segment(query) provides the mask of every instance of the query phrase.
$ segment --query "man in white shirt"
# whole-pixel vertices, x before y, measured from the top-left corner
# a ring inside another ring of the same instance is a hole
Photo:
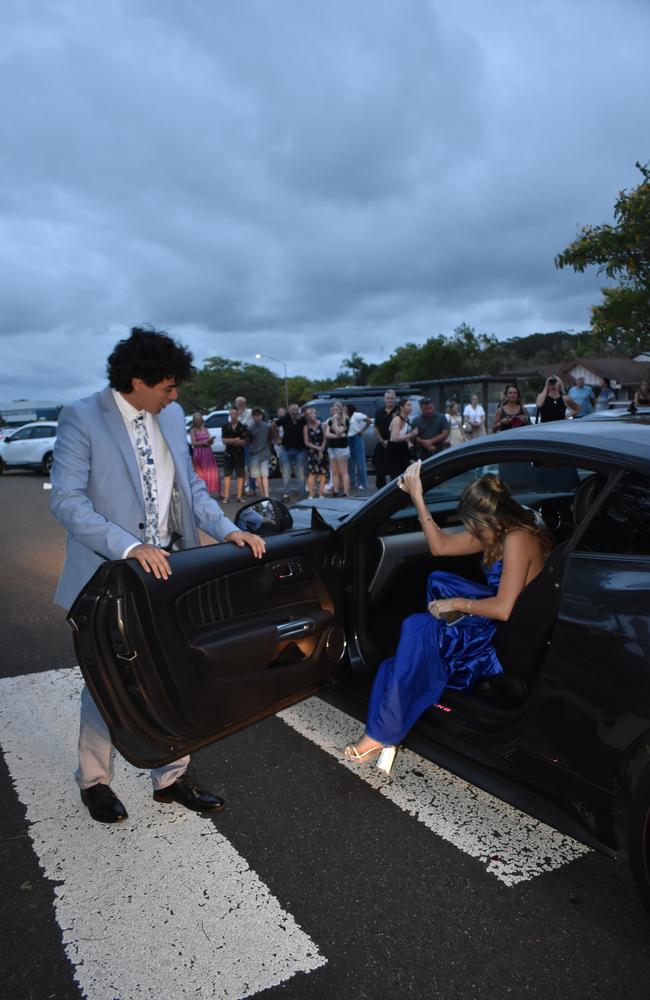
[[[254,557],[261,558],[265,548],[262,538],[239,530],[223,513],[193,470],[187,446],[184,413],[176,403],[178,384],[192,375],[192,354],[165,334],[134,328],[129,338],[118,343],[108,362],[109,387],[64,408],[59,417],[52,473],[52,511],[68,530],[66,556],[54,600],[67,609],[104,559],[132,558],[158,579],[165,580],[170,576],[169,555],[172,547],[186,548],[200,545],[199,528],[221,541],[249,547]],[[111,789],[113,750],[108,729],[86,687],[82,693],[77,779],[82,799],[94,820],[113,824],[126,818],[127,811]],[[155,801],[178,802],[194,811],[223,809],[223,800],[199,787],[186,776],[188,756],[151,772]]]
[[[367,486],[367,470],[365,444],[363,437],[364,433],[373,422],[371,418],[359,410],[352,404],[347,404],[346,409],[349,417],[348,444],[350,454],[348,461],[350,484],[351,489],[365,490]]]

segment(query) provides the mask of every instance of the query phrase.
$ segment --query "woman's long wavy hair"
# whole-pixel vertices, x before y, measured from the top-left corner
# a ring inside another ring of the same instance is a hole
[[[480,540],[482,530],[488,529],[494,533],[494,542],[485,549],[484,562],[490,566],[502,556],[505,537],[510,530],[519,529],[527,531],[538,539],[546,556],[550,552],[553,542],[548,530],[537,522],[533,512],[525,508],[513,498],[507,485],[495,475],[488,474],[468,485],[463,492],[458,509],[458,513],[466,529]]]

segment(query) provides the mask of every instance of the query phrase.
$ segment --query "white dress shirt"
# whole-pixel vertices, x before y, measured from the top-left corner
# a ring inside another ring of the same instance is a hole
[[[175,472],[172,456],[161,432],[157,421],[150,412],[136,410],[118,390],[112,389],[113,397],[122,417],[131,442],[139,469],[140,467],[137,457],[134,419],[144,412],[145,416],[145,423],[151,444],[154,461],[158,494],[158,512],[160,545],[165,546],[170,542],[169,525],[169,517]],[[122,559],[126,557],[137,542],[127,548],[123,554]]]

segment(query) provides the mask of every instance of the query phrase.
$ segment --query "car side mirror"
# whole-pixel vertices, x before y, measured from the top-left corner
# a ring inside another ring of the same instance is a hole
[[[279,534],[293,527],[293,520],[289,508],[279,500],[271,497],[267,497],[260,500],[254,500],[242,506],[235,515],[234,522],[239,529],[259,535],[270,535]]]

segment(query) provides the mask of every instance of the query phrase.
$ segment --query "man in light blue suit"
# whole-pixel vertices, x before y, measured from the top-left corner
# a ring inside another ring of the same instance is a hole
[[[63,409],[59,417],[52,472],[52,511],[67,529],[66,556],[54,600],[67,609],[104,559],[134,558],[158,579],[166,580],[171,572],[168,560],[170,549],[199,546],[199,528],[219,541],[249,547],[253,556],[262,557],[265,543],[258,536],[238,530],[208,493],[203,481],[194,473],[188,448],[183,410],[176,402],[178,385],[192,375],[192,354],[164,333],[134,328],[129,338],[119,342],[108,361],[108,387]],[[111,789],[114,751],[107,728],[86,687],[82,693],[77,779],[83,800],[93,818],[101,822],[118,822],[128,816],[125,808]],[[178,802],[195,811],[223,809],[223,799],[197,787],[187,776],[188,757],[151,771],[155,801]]]

